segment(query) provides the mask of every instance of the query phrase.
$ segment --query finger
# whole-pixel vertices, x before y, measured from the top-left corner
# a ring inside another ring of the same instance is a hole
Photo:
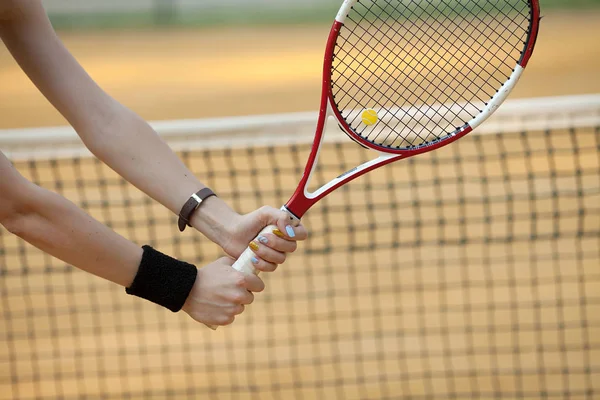
[[[231,325],[235,320],[235,316],[232,316],[224,315],[220,317],[219,316],[216,320],[216,323],[212,325],[217,325],[224,326]]]
[[[300,225],[293,228],[295,233],[295,235],[294,240],[298,241],[302,241],[307,239],[308,235],[307,229],[303,226],[305,225],[300,224]]]
[[[282,210],[278,210],[277,218],[274,222],[278,229],[292,239],[294,237],[295,233],[293,229],[295,226],[300,225],[300,221],[296,218],[291,215],[287,212]]]
[[[255,275],[245,275],[245,288],[250,291],[253,292],[261,292],[264,290],[265,286],[264,282],[257,276]]]
[[[278,232],[278,234],[273,233],[271,234],[263,234],[258,236],[256,240],[257,240],[259,245],[265,245],[270,248],[276,251],[283,253],[290,253],[295,251],[297,247],[296,242],[288,240],[279,236],[282,232]]]
[[[292,216],[287,212],[282,210],[278,210],[272,207],[264,206],[259,210],[264,222],[268,224],[275,224],[278,228],[278,232],[282,234],[282,237],[291,240],[305,240],[307,236],[307,232],[305,228],[298,219]]]
[[[254,302],[255,298],[254,294],[251,291],[247,290],[246,291],[248,295],[243,302],[242,305],[250,305]]]
[[[235,316],[233,313],[223,313],[222,311],[218,314],[205,317],[198,317],[200,318],[193,317],[196,321],[201,322],[212,327],[215,326],[223,326],[228,325],[234,322]]]
[[[292,225],[298,225],[298,220],[292,217],[285,211],[268,206],[264,206],[257,210],[260,220],[264,225],[262,226],[275,225],[284,229],[287,224]]]
[[[233,310],[233,315],[238,315],[242,314],[245,310],[245,306],[242,304],[235,306]]]
[[[226,301],[230,303],[233,303],[232,306],[243,305],[247,305],[251,304],[254,300],[254,296],[247,287],[246,279],[244,277],[243,283],[238,284],[238,288],[233,292],[228,293],[225,297]]]
[[[260,258],[260,257],[256,255],[254,256],[253,256],[251,260],[253,264],[256,269],[262,272],[273,272],[277,269],[278,265],[274,263],[268,262]]]
[[[302,224],[295,226],[287,220],[283,221],[279,220],[277,223],[277,229],[273,233],[278,236],[285,239],[294,241],[303,240],[307,239],[307,230]]]
[[[286,254],[275,250],[271,248],[264,244],[259,244],[258,239],[249,244],[249,248],[261,259],[271,263],[280,264],[284,263],[286,258]]]

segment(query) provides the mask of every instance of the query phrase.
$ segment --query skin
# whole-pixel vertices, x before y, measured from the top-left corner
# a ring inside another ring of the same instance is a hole
[[[0,37],[17,62],[40,91],[69,122],[92,153],[131,183],[176,214],[191,195],[204,186],[145,121],[104,92],[83,69],[64,46],[54,31],[39,0],[0,0]],[[65,198],[35,185],[19,174],[4,155],[0,152],[0,222],[6,229],[42,250],[78,268],[126,287],[133,281],[142,255],[141,248],[95,220]],[[264,227],[273,224],[283,233],[279,235],[266,234],[255,250],[258,270],[269,272],[285,261],[287,253],[296,251],[296,241],[305,239],[308,233],[302,225],[292,227],[293,237],[287,236],[288,217],[286,213],[271,207],[264,207],[246,215],[239,215],[218,197],[211,197],[204,202],[189,222],[193,227],[222,248],[231,258],[222,258],[200,269],[197,280],[183,309],[195,320],[212,325],[227,325],[253,301],[252,292],[262,291],[265,285],[257,276],[246,276],[232,269],[233,258],[237,258]]]

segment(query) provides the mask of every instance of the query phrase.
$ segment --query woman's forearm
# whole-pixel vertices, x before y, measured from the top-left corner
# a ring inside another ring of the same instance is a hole
[[[17,22],[0,25],[0,36],[22,68],[44,95],[73,126],[89,149],[100,159],[128,181],[175,213],[178,213],[191,194],[205,187],[182,162],[170,148],[146,122],[105,93],[90,77],[67,50],[55,33],[41,5],[27,9],[27,14]],[[194,216],[193,225],[217,244],[228,240],[226,229],[239,216],[220,199],[212,198]]]
[[[0,151],[0,225],[46,253],[78,268],[128,288],[127,293],[144,298],[176,312],[180,307],[194,319],[207,324],[225,325],[231,323],[236,315],[244,311],[244,305],[252,304],[253,296],[250,292],[258,292],[264,290],[264,283],[256,276],[245,276],[231,269],[232,259],[224,258],[210,264],[198,271],[195,266],[174,259],[148,247],[144,249],[122,237],[85,213],[65,198],[35,185],[22,177]]]
[[[0,152],[0,171],[2,175],[0,206],[0,222],[10,231],[41,250],[71,265],[125,287],[129,286],[135,277],[141,260],[142,249],[105,226],[78,208],[72,203],[59,195],[39,187],[25,180],[9,164],[8,160]]]

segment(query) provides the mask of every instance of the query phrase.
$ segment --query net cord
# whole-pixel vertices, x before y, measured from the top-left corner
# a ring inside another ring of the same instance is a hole
[[[227,147],[232,148],[242,148],[251,146],[311,143],[313,139],[315,122],[318,116],[316,112],[293,113],[222,118],[194,119],[150,122],[151,126],[165,139],[174,150],[210,149]],[[571,127],[588,127],[600,124],[600,94],[589,95],[507,100],[489,119],[471,134],[494,134],[552,129],[556,130]],[[12,160],[80,157],[93,157],[71,127],[41,127],[39,128],[13,129],[0,130],[0,149]],[[338,129],[334,117],[330,119],[324,142],[344,142],[350,139]]]

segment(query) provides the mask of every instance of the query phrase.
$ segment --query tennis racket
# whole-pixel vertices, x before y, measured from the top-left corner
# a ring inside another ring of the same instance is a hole
[[[475,129],[494,113],[516,85],[533,53],[539,27],[540,13],[538,0],[346,0],[341,6],[329,35],[324,59],[322,96],[314,143],[302,178],[295,192],[282,209],[289,214],[291,223],[296,224],[313,205],[338,188],[366,173],[390,163],[441,148],[463,137]],[[306,190],[317,162],[327,120],[334,117],[343,131],[355,142],[376,152],[379,156],[344,173],[313,192]],[[257,272],[251,261],[253,252],[248,248],[232,266],[237,270],[248,274]],[[271,233],[276,226],[269,226],[260,233]]]

